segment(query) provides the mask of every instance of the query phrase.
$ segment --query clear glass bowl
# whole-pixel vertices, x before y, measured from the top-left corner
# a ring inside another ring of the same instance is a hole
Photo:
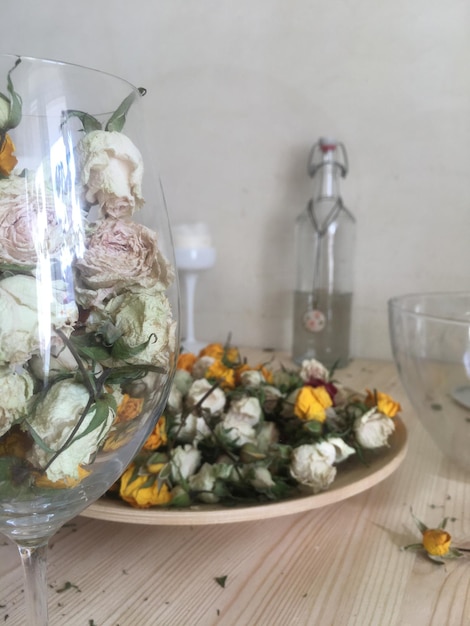
[[[466,470],[470,469],[470,293],[425,293],[405,295],[393,298],[388,302],[390,338],[394,357],[402,383],[419,418],[437,446],[447,458]]]

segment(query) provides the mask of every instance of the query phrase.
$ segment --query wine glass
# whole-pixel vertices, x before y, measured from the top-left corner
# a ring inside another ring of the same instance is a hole
[[[75,65],[0,54],[0,531],[17,544],[24,568],[27,624],[47,624],[46,552],[49,538],[65,523],[97,499],[116,481],[143,443],[165,405],[174,372],[178,340],[178,298],[172,241],[160,185],[150,167],[155,146],[144,146],[142,90],[115,76]]]
[[[445,457],[466,471],[470,471],[470,425],[469,421],[470,399],[470,293],[417,293],[392,298],[388,304],[391,342],[394,357],[401,380],[421,422]]]
[[[207,342],[202,342],[197,339],[195,333],[195,294],[200,272],[207,270],[214,266],[216,261],[216,251],[212,244],[211,239],[207,225],[202,222],[198,222],[191,224],[180,224],[173,227],[176,265],[181,276],[181,283],[184,291],[186,311],[185,320],[185,335],[182,342],[185,350],[197,354],[206,346]]]

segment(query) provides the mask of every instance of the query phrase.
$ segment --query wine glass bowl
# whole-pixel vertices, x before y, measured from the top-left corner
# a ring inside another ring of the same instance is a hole
[[[44,546],[58,528],[102,495],[120,476],[142,444],[164,408],[176,365],[178,338],[178,292],[172,240],[159,179],[149,167],[155,147],[146,143],[142,97],[144,91],[117,77],[84,67],[37,59],[0,54],[0,531],[18,544],[25,568],[29,623],[46,624],[44,576]]]
[[[419,419],[445,457],[464,469],[470,472],[470,293],[423,293],[406,295],[393,298],[388,302],[390,335],[393,354],[402,383]]]

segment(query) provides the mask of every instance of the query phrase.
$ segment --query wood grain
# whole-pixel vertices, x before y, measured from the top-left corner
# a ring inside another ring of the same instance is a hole
[[[403,406],[402,416],[409,433],[409,453],[399,469],[381,483],[349,499],[314,510],[271,519],[206,526],[161,526],[115,523],[79,517],[62,529],[52,541],[49,564],[50,625],[88,626],[91,620],[98,626],[298,626],[468,626],[470,622],[470,566],[468,557],[439,566],[419,554],[401,551],[400,547],[421,539],[410,515],[410,506],[427,525],[437,525],[445,515],[457,518],[447,526],[458,546],[470,540],[470,504],[468,476],[442,457],[412,412],[391,363],[357,360],[339,374],[342,381],[354,388],[374,387],[392,394]],[[0,547],[0,618],[9,626],[24,625],[21,569],[15,547],[5,541]],[[67,580],[80,587],[57,593]],[[227,575],[225,589],[214,580]]]

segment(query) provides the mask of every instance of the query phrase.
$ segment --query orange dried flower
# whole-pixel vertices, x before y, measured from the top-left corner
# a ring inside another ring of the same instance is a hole
[[[15,150],[15,146],[10,136],[6,134],[3,141],[0,145],[0,173],[4,176],[9,176],[9,175],[18,162],[17,158],[13,154]]]
[[[144,444],[143,449],[151,451],[158,449],[161,446],[167,444],[166,421],[165,417],[163,414],[159,419],[153,430],[149,436]]]
[[[90,474],[90,471],[80,466],[78,468],[78,478],[73,478],[68,476],[62,479],[56,481],[52,481],[44,475],[38,475],[35,481],[36,486],[46,488],[61,489],[68,488],[72,488],[76,486],[85,478]]]
[[[144,402],[144,398],[135,398],[125,393],[117,409],[116,418],[116,423],[127,421],[131,420],[140,415]]]
[[[178,358],[177,365],[177,369],[184,370],[187,370],[190,374],[196,361],[198,357],[192,353],[181,353]]]

